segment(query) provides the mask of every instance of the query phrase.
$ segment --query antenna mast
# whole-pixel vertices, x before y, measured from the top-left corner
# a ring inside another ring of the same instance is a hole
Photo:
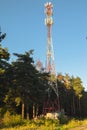
[[[47,45],[46,60],[46,72],[48,72],[53,75],[56,76],[55,68],[54,59],[54,54],[52,40],[52,32],[53,18],[52,19],[53,11],[53,6],[51,2],[47,2],[45,5],[45,12],[46,16],[45,20],[45,24],[47,27]],[[49,83],[51,87],[52,88],[50,88],[47,90],[48,94],[46,99],[46,103],[45,101],[43,108],[43,113],[45,114],[49,112],[56,112],[60,111],[59,97],[58,92],[58,85],[56,80],[54,84],[56,85],[51,84],[51,82]],[[54,90],[55,96],[51,97],[53,95],[51,95]]]
[[[46,16],[45,20],[45,24],[47,27],[47,45],[46,60],[46,72],[50,72],[51,74],[55,74],[55,70],[54,59],[54,54],[52,40],[52,31],[51,33],[53,22],[52,16],[53,12],[53,6],[51,2],[47,2],[45,5],[45,12]]]

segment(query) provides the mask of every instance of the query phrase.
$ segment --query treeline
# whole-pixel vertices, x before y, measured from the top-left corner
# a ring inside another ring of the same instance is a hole
[[[59,74],[58,76],[54,76],[47,73],[45,73],[43,69],[40,71],[37,70],[32,56],[33,54],[33,50],[28,51],[30,52],[25,52],[24,54],[20,54],[16,53],[12,54],[16,57],[16,60],[9,62],[10,58],[10,54],[7,49],[8,48],[3,48],[0,44],[0,117],[4,117],[2,116],[8,111],[12,114],[21,114],[23,119],[24,118],[30,119],[41,114],[43,114],[43,107],[45,100],[49,97],[48,90],[52,90],[50,92],[50,99],[52,99],[56,97],[56,94],[54,90],[53,91],[53,86],[55,89],[55,85],[58,89],[58,95],[59,99],[60,109],[64,109],[66,115],[74,117],[86,117],[87,115],[87,92],[85,92],[84,88],[81,81],[80,77],[69,76],[68,74],[64,74],[66,75]]]

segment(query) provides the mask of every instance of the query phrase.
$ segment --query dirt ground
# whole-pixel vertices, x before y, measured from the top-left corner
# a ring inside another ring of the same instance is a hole
[[[84,126],[76,127],[69,130],[87,130],[87,125]]]

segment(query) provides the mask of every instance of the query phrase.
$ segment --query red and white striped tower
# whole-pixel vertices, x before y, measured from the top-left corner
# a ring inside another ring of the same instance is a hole
[[[50,72],[49,73],[54,75],[56,78],[56,74],[54,60],[54,54],[52,40],[52,32],[53,18],[52,19],[53,11],[53,6],[51,2],[47,2],[45,5],[45,12],[46,16],[45,20],[45,24],[47,27],[47,45],[46,60],[46,72]],[[43,110],[43,114],[45,114],[49,112],[56,112],[60,111],[59,99],[58,90],[58,85],[56,80],[55,85],[56,86],[51,86],[52,88],[49,88],[48,93],[48,97],[47,97],[45,102],[44,103]],[[53,90],[55,94],[54,98],[50,97],[52,96],[50,92],[51,89]]]
[[[54,54],[52,40],[52,29],[53,21],[52,17],[53,11],[53,6],[51,2],[47,2],[45,5],[45,12],[46,16],[45,20],[45,24],[47,27],[47,45],[46,60],[46,72],[50,72],[51,74],[55,74],[55,70],[54,59]]]

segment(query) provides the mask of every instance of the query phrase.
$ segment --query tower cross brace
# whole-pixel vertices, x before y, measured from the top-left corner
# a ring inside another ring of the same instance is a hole
[[[54,54],[52,40],[52,30],[53,20],[52,16],[53,12],[53,6],[51,2],[47,2],[45,5],[45,12],[46,16],[45,20],[45,24],[47,27],[47,45],[46,60],[46,72],[50,72],[51,74],[55,74],[55,70],[54,59]]]

